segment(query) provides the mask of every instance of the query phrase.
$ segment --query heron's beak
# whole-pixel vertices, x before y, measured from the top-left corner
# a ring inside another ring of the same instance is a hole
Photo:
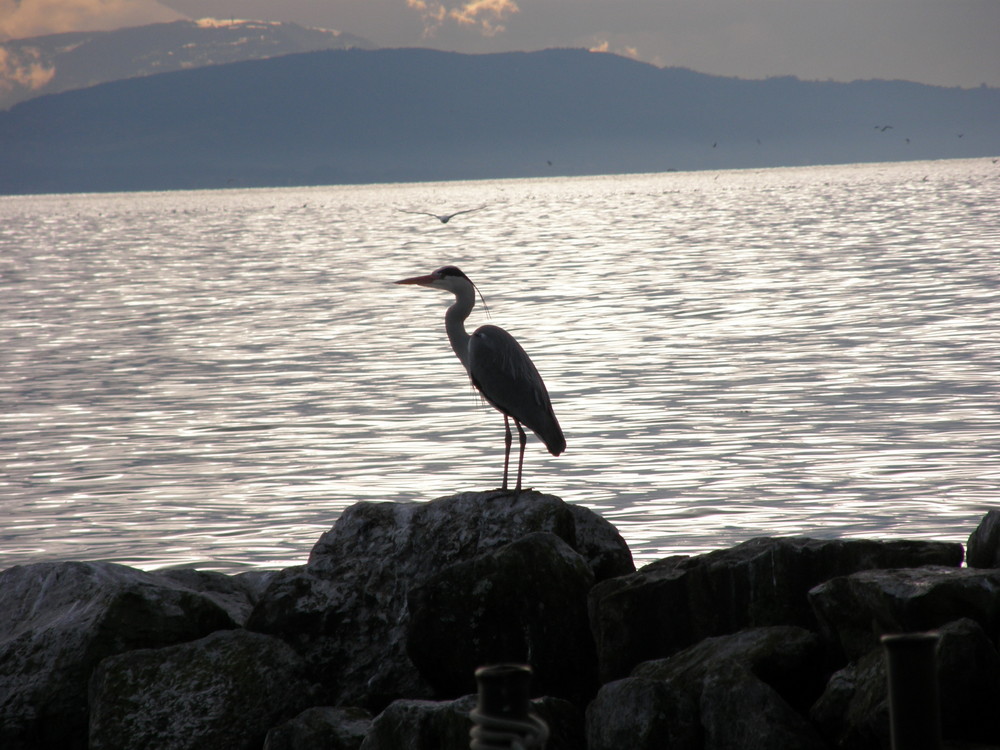
[[[428,275],[413,277],[393,282],[397,284],[413,284],[427,286],[429,286],[436,280],[432,273]]]

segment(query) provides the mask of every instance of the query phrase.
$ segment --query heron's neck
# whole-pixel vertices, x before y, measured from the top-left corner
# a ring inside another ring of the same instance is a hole
[[[456,301],[448,309],[445,316],[446,326],[446,331],[453,349],[467,371],[469,371],[469,335],[465,329],[464,322],[468,317],[475,304],[475,292],[472,288],[455,291]]]

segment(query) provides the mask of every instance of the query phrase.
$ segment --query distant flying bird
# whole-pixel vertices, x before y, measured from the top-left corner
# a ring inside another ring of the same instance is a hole
[[[443,223],[447,223],[456,216],[480,210],[486,207],[485,205],[474,208],[467,209],[454,212],[450,214],[439,215],[430,212],[420,211],[410,211],[402,209],[398,209],[400,212],[417,215],[426,215],[437,219]]]
[[[540,375],[525,351],[509,333],[494,325],[482,325],[470,335],[466,332],[464,323],[474,307],[477,288],[461,270],[453,266],[444,266],[427,275],[399,280],[396,284],[412,284],[452,292],[456,301],[447,309],[445,317],[447,335],[454,351],[465,368],[473,385],[488,402],[505,416],[505,457],[502,489],[507,489],[508,471],[512,437],[509,420],[513,419],[519,434],[520,449],[515,492],[520,492],[526,437],[522,424],[533,430],[553,456],[559,456],[566,448],[565,438],[553,411],[549,395]]]
[[[889,125],[880,126],[876,125],[874,129],[880,130],[880,132],[884,132],[889,129],[894,129],[893,126]]]

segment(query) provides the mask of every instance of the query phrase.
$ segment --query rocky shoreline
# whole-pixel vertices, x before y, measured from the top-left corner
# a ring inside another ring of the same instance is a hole
[[[426,503],[360,503],[346,510],[301,567],[231,576],[189,569],[145,572],[109,563],[64,562],[20,566],[0,572],[0,747],[10,750],[240,749],[463,750],[468,747],[476,667],[499,662],[531,663],[533,708],[550,726],[549,750],[640,750],[890,748],[886,676],[879,636],[886,633],[937,631],[942,730],[947,748],[1000,748],[1000,511],[989,511],[966,545],[942,542],[760,538],[700,556],[666,558],[635,571],[630,552],[613,525],[589,510],[541,493],[462,493]]]

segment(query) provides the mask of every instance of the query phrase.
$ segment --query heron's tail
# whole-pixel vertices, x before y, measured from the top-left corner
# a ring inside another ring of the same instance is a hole
[[[533,431],[545,445],[547,449],[552,455],[557,456],[561,454],[566,448],[566,440],[559,424],[555,416],[550,407],[546,416],[541,423],[529,426]]]
[[[557,424],[557,434],[549,438],[543,438],[546,447],[552,455],[557,456],[561,454],[566,448],[566,440],[560,428],[559,430]]]

